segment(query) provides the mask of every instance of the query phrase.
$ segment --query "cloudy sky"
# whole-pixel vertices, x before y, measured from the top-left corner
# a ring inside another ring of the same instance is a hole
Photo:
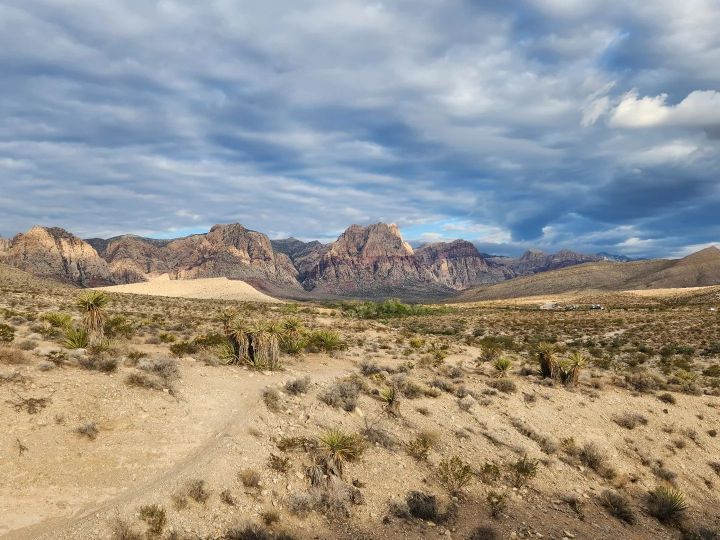
[[[606,251],[636,256],[679,255],[720,240],[720,8],[718,0],[394,0],[385,2],[354,0],[3,0],[0,4],[0,234],[8,236],[37,223],[62,226],[82,236],[107,236],[128,232],[164,238],[205,230],[214,223],[238,222],[276,237],[331,239],[350,223],[395,222],[412,241],[465,237],[486,251],[511,254],[530,246],[551,250],[566,247],[588,252]]]

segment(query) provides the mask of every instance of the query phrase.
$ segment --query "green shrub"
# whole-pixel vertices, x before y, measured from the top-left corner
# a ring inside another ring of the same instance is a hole
[[[77,328],[70,326],[66,328],[63,344],[67,349],[76,349],[87,348],[89,344],[88,332],[82,328]]]
[[[7,324],[0,323],[0,343],[9,343],[13,341],[15,336],[15,329]]]
[[[455,455],[454,457],[447,459],[443,459],[438,466],[438,477],[440,484],[448,490],[452,494],[458,493],[471,483],[474,474],[471,466]]]

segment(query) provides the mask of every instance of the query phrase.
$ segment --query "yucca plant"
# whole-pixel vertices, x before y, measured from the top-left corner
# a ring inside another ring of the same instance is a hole
[[[77,328],[70,326],[65,329],[65,334],[63,344],[67,349],[76,349],[87,348],[89,344],[88,334],[84,328]]]
[[[585,357],[582,353],[575,351],[566,359],[560,361],[557,365],[557,374],[563,384],[571,386],[576,386],[578,382],[581,370],[587,363]]]
[[[471,466],[455,455],[454,457],[447,459],[443,459],[438,466],[438,478],[441,484],[447,489],[450,494],[457,494],[470,484],[474,476],[474,474]]]
[[[319,449],[327,464],[329,471],[339,477],[342,476],[343,469],[346,462],[351,462],[357,460],[365,449],[365,445],[364,441],[360,435],[347,433],[339,429],[331,429],[323,433],[319,438]]]
[[[391,387],[387,387],[380,390],[379,395],[380,399],[386,404],[386,409],[388,413],[394,416],[400,416],[400,392],[397,384],[393,384]]]
[[[536,348],[536,352],[540,366],[541,373],[543,378],[556,378],[557,362],[554,356],[556,348],[553,344],[545,342],[540,342]]]
[[[43,314],[42,314],[40,318],[50,324],[54,328],[64,328],[70,325],[72,320],[70,315],[65,313],[57,312],[48,312]]]
[[[83,325],[90,342],[102,341],[104,334],[104,325],[106,318],[106,314],[104,309],[109,302],[109,297],[104,293],[100,291],[88,291],[77,298],[76,304],[83,314]]]
[[[493,365],[496,371],[496,376],[500,378],[506,377],[510,369],[512,362],[508,357],[501,356],[494,361]]]
[[[679,489],[669,485],[662,485],[657,487],[649,493],[648,500],[648,509],[649,513],[660,521],[664,523],[680,520],[688,508],[684,493]]]

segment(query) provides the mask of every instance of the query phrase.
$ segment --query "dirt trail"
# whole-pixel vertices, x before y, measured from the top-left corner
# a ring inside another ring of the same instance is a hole
[[[101,538],[109,520],[120,514],[136,509],[139,505],[168,497],[181,483],[194,478],[227,478],[236,473],[238,469],[236,450],[240,441],[248,439],[248,428],[265,410],[261,395],[263,389],[294,377],[309,375],[315,383],[322,383],[349,372],[352,365],[348,360],[334,359],[327,362],[314,359],[290,370],[269,375],[250,375],[237,379],[233,378],[228,386],[235,398],[231,403],[219,403],[217,410],[227,410],[229,414],[219,427],[213,431],[205,440],[182,458],[147,481],[131,486],[115,497],[86,505],[67,517],[54,517],[33,525],[13,530],[0,538],[7,540],[45,539],[49,540]],[[189,391],[193,381],[186,381],[186,386]]]

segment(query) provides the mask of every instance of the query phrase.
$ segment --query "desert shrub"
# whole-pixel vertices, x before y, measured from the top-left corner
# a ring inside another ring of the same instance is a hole
[[[405,500],[410,514],[416,518],[428,521],[437,521],[440,514],[439,505],[435,496],[434,495],[416,491],[410,491],[406,496]]]
[[[95,440],[99,433],[99,431],[95,422],[87,422],[75,428],[74,432],[79,435],[87,438],[91,440]]]
[[[220,333],[214,332],[210,332],[195,337],[192,341],[197,347],[210,348],[222,345],[226,341],[226,337]]]
[[[347,346],[338,333],[332,330],[319,329],[309,332],[306,338],[307,342],[306,348],[309,352],[331,352],[345,349]]]
[[[276,412],[280,410],[281,399],[278,391],[274,388],[266,388],[263,390],[262,397],[264,402],[267,408],[271,411]]]
[[[238,473],[238,477],[245,488],[259,488],[261,483],[261,476],[259,472],[254,469],[244,469]]]
[[[387,430],[373,426],[366,426],[361,433],[364,438],[370,443],[391,450],[397,447],[399,443],[397,438]]]
[[[495,519],[500,518],[502,514],[505,510],[507,506],[506,496],[505,494],[494,490],[490,490],[486,496],[486,500],[489,506],[490,511],[490,515]]]
[[[511,418],[510,422],[518,431],[518,432],[536,442],[546,454],[554,454],[559,448],[557,441],[548,436],[540,434],[531,426],[517,418]]]
[[[147,536],[151,538],[158,536],[162,533],[167,521],[166,512],[164,508],[156,504],[141,506],[139,512],[140,519],[144,521],[148,525]]]
[[[187,355],[195,354],[199,351],[198,346],[194,343],[190,341],[183,340],[171,344],[169,348],[171,353],[177,358],[181,358]]]
[[[266,509],[268,510],[263,510],[260,514],[261,519],[266,526],[271,526],[279,522],[281,517],[279,511],[272,509]]]
[[[69,314],[58,312],[49,312],[43,313],[40,317],[40,319],[47,322],[51,327],[56,328],[64,328],[70,325],[72,320],[71,316]]]
[[[116,371],[119,363],[119,359],[102,355],[95,356],[83,357],[78,360],[78,363],[81,368],[88,370],[100,371],[106,373],[110,373]]]
[[[349,412],[353,411],[357,405],[357,401],[360,393],[361,387],[356,380],[348,379],[342,381],[338,381],[319,394],[318,398],[326,404],[336,408],[341,408]]]
[[[711,469],[719,476],[720,476],[720,461],[713,461],[708,463]]]
[[[111,525],[111,540],[144,540],[144,535],[132,528],[130,524],[125,521],[118,518],[114,520]]]
[[[552,343],[544,342],[540,342],[536,348],[536,353],[540,367],[541,374],[543,378],[555,378],[557,370],[557,361],[554,356],[557,348]]]
[[[308,390],[311,384],[311,379],[307,375],[306,377],[294,379],[290,381],[286,382],[284,388],[287,393],[291,395],[296,395],[305,394]]]
[[[161,343],[166,343],[166,344],[175,342],[176,340],[176,336],[172,334],[166,333],[160,333],[158,337]]]
[[[688,507],[686,502],[684,493],[675,487],[669,486],[658,486],[648,494],[647,505],[649,514],[656,518],[661,522],[666,523],[678,521],[682,518]]]
[[[192,499],[199,503],[205,503],[209,497],[209,493],[206,488],[205,481],[201,479],[191,479],[185,486],[185,494]]]
[[[229,506],[235,506],[236,504],[235,498],[233,496],[229,489],[225,489],[220,492],[220,500],[225,504]]]
[[[647,393],[656,389],[660,386],[661,382],[657,376],[647,373],[633,373],[625,375],[625,383],[630,387],[639,392]]]
[[[524,455],[509,466],[513,477],[513,482],[516,487],[522,487],[538,473],[539,461],[530,458],[526,455]]]
[[[286,498],[285,503],[289,511],[293,514],[303,517],[310,513],[313,509],[315,503],[314,499],[310,494],[302,492],[293,492]]]
[[[13,341],[15,336],[15,329],[11,326],[4,323],[0,323],[0,343],[9,343]]]
[[[578,456],[582,464],[588,467],[605,478],[612,478],[614,475],[614,471],[607,462],[607,457],[599,447],[593,443],[586,443],[579,449]]]
[[[275,471],[284,473],[288,472],[291,466],[290,458],[284,456],[280,456],[270,453],[268,460],[268,464],[269,468]]]
[[[273,536],[267,529],[255,524],[250,524],[239,527],[234,527],[230,529],[222,536],[222,540],[273,540]]]
[[[430,449],[437,445],[438,440],[438,436],[436,433],[428,431],[423,431],[414,439],[405,445],[407,453],[414,458],[420,460],[426,460],[429,454]]]
[[[414,304],[406,304],[396,299],[390,299],[380,302],[346,302],[341,304],[340,308],[345,316],[353,318],[368,319],[376,319],[393,318],[423,315],[447,311],[447,308],[435,308]]]
[[[440,484],[452,494],[458,493],[471,483],[474,476],[472,467],[457,456],[453,456],[452,458],[440,460],[437,473]]]
[[[25,352],[17,348],[0,343],[0,364],[13,365],[25,364],[29,362],[29,358]]]
[[[370,376],[381,373],[384,370],[374,362],[370,361],[363,361],[360,365],[359,369],[361,374],[365,376]]]
[[[474,529],[468,537],[468,540],[500,540],[501,538],[500,533],[493,527],[488,525],[484,525]]]
[[[132,373],[127,376],[126,381],[128,385],[151,389],[168,389],[172,394],[174,391],[174,383],[179,378],[180,374],[177,362],[169,358],[156,358],[154,359],[142,359],[137,364],[138,371]]]
[[[672,404],[676,404],[676,399],[671,393],[667,392],[661,394],[657,396],[659,400],[665,403]]]
[[[501,392],[506,393],[514,393],[517,388],[516,384],[512,380],[506,379],[499,379],[495,380],[488,381],[487,385]]]
[[[600,504],[614,517],[629,524],[635,524],[636,518],[629,501],[626,497],[616,492],[608,490],[605,490],[599,497]]]
[[[640,414],[636,413],[626,413],[622,415],[614,418],[613,417],[613,421],[620,426],[625,428],[629,430],[633,429],[639,425],[647,425],[648,419],[644,416]]]
[[[451,393],[455,393],[455,385],[451,382],[445,379],[440,378],[436,378],[429,384],[433,387],[446,392]]]
[[[129,339],[135,333],[135,325],[123,315],[115,315],[106,319],[104,326],[104,334],[111,338],[122,338]]]

